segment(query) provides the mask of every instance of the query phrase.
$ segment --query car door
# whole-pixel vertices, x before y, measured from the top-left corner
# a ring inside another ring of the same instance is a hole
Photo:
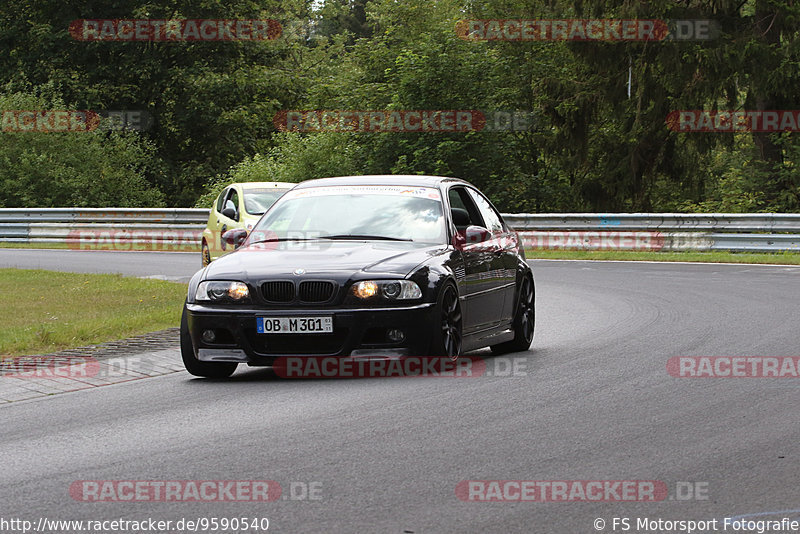
[[[499,282],[491,277],[499,259],[486,243],[464,243],[461,249],[465,272],[462,284],[459,288],[463,303],[462,310],[464,315],[463,326],[465,334],[492,328],[500,323],[504,302],[503,291]],[[485,228],[485,224],[475,203],[464,186],[451,187],[448,193],[450,209],[465,210],[469,216],[468,225],[455,226],[463,236],[467,226],[471,225]]]
[[[491,277],[497,288],[503,295],[503,303],[500,319],[505,322],[511,322],[513,313],[516,288],[516,278],[518,257],[514,245],[516,238],[504,224],[500,215],[485,196],[475,189],[467,188],[468,192],[475,203],[480,213],[486,227],[492,234],[492,238],[487,244],[492,256],[490,271]]]
[[[225,253],[230,252],[231,247],[226,244],[222,239],[222,235],[228,230],[238,227],[241,213],[239,200],[240,196],[235,186],[230,186],[222,197],[221,209],[218,210],[218,217],[217,221],[218,227],[217,237],[221,250]]]
[[[211,252],[212,259],[216,259],[221,251],[220,240],[220,212],[222,211],[226,197],[228,193],[228,188],[225,188],[216,198],[210,210],[209,216],[204,234],[204,238]]]

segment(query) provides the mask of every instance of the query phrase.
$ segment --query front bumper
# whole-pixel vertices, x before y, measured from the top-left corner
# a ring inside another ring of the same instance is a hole
[[[319,308],[287,309],[225,308],[195,304],[187,304],[188,325],[196,356],[203,361],[233,361],[257,365],[272,365],[275,359],[282,356],[397,357],[426,355],[430,348],[434,329],[438,323],[434,313],[434,304],[427,303],[404,307],[364,308],[343,308],[327,309]],[[329,316],[333,317],[333,334],[259,334],[256,330],[257,317],[294,317]],[[401,341],[390,342],[385,333],[390,329],[401,329],[406,337]],[[206,330],[214,330],[216,340],[212,343],[204,341],[201,334]]]

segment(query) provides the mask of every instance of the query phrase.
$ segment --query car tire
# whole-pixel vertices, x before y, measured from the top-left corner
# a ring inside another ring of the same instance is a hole
[[[461,355],[463,338],[462,332],[463,316],[456,286],[449,282],[443,286],[437,299],[435,327],[432,343],[431,356],[445,356],[454,361]]]
[[[180,344],[182,359],[186,369],[191,375],[208,378],[226,378],[232,375],[237,368],[238,364],[234,362],[204,362],[197,359],[195,355],[192,340],[189,332],[188,325],[187,311],[184,305],[181,321],[180,330]]]
[[[202,267],[208,266],[211,262],[210,250],[207,243],[204,239],[201,247],[202,263]]]
[[[503,343],[491,346],[492,354],[503,354],[511,352],[521,352],[529,350],[534,337],[535,323],[535,288],[531,276],[524,276],[520,290],[519,297],[512,326],[515,336],[513,340]]]

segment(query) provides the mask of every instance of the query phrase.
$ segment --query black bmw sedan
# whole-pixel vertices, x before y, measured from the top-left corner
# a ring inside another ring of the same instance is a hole
[[[534,332],[534,280],[520,241],[485,196],[472,185],[460,179],[422,176],[359,176],[311,180],[297,185],[270,208],[251,231],[231,230],[224,237],[238,249],[197,272],[191,280],[181,322],[181,348],[184,365],[192,375],[223,378],[232,374],[239,363],[270,366],[279,356],[325,356],[341,358],[401,358],[411,356],[441,356],[456,360],[463,352],[489,346],[496,353],[529,350]]]

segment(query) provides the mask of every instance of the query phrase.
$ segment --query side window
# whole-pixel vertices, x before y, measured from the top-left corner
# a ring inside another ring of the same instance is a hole
[[[457,186],[449,189],[448,196],[452,215],[454,223],[458,230],[462,230],[470,225],[484,226],[479,210],[469,196],[464,187]]]
[[[492,232],[503,232],[504,230],[502,221],[499,215],[489,202],[483,195],[476,191],[471,189],[468,189],[469,194],[475,202],[480,212],[483,219],[486,224],[486,228]]]
[[[224,189],[220,194],[217,199],[216,204],[216,212],[221,213],[224,208],[226,198],[228,193],[228,189]]]
[[[466,209],[466,207],[457,188],[451,188],[449,192],[449,199],[451,208],[455,208]]]
[[[238,221],[239,219],[240,206],[238,192],[233,187],[230,191],[229,201],[234,209],[236,213],[235,219]]]

